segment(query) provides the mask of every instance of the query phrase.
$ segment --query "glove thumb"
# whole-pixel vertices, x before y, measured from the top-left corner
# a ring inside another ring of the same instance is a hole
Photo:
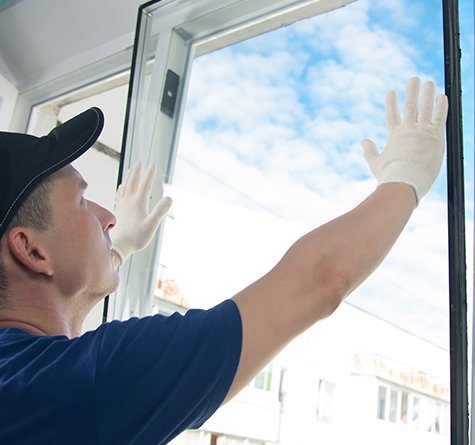
[[[379,151],[373,141],[372,141],[368,139],[363,139],[360,143],[363,149],[364,156],[369,165],[371,166],[375,160],[379,157]]]

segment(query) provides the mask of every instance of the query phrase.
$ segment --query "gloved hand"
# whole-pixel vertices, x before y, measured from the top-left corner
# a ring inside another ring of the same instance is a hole
[[[411,185],[415,191],[417,204],[430,188],[439,173],[443,159],[445,146],[444,137],[444,130],[447,116],[448,104],[446,95],[437,96],[435,112],[433,110],[434,102],[435,86],[433,82],[425,82],[423,89],[420,107],[418,105],[420,79],[414,77],[408,81],[404,106],[404,115],[401,123],[396,93],[392,91],[387,94],[386,101],[386,115],[388,134],[388,142],[381,154],[374,143],[368,139],[361,141],[365,157],[374,176],[380,183],[401,182]]]
[[[149,165],[141,179],[141,163],[137,162],[127,173],[125,180],[119,187],[116,193],[115,212],[117,223],[110,231],[110,235],[112,242],[112,248],[118,255],[122,263],[133,253],[145,248],[150,242],[160,223],[172,204],[171,198],[167,197],[163,198],[163,187],[160,182],[159,200],[150,213],[148,209],[148,203],[153,180],[155,175],[155,169],[154,165]]]

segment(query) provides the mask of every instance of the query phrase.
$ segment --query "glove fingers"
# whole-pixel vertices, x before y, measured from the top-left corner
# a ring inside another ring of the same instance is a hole
[[[361,144],[362,148],[363,148],[364,156],[369,165],[371,165],[379,156],[379,151],[373,141],[372,141],[368,139],[363,139],[360,144]]]
[[[408,124],[412,123],[416,123],[418,115],[418,106],[419,92],[420,82],[419,78],[415,77],[409,80],[406,90],[406,95],[404,105],[404,113],[403,122]]]
[[[446,95],[442,94],[437,97],[436,102],[436,107],[433,122],[435,126],[439,127],[444,128],[446,122],[448,110],[448,100]]]
[[[137,192],[140,182],[141,169],[142,167],[141,161],[137,161],[132,168],[130,174],[127,185],[127,191],[134,194]]]
[[[149,215],[146,220],[146,224],[149,230],[153,232],[155,231],[163,217],[164,217],[170,208],[172,204],[172,199],[169,197],[165,197],[160,199],[153,209]]]
[[[125,178],[120,185],[117,191],[117,198],[122,198],[126,193],[128,186],[129,180],[130,182],[131,170],[133,169],[128,169],[127,174],[126,172]]]
[[[421,102],[421,106],[419,111],[418,122],[428,123],[432,122],[433,109],[435,92],[435,84],[429,81],[424,84],[423,89]]]
[[[138,194],[144,201],[145,204],[150,197],[150,193],[152,186],[153,180],[155,176],[156,169],[154,164],[149,164],[145,172],[142,180],[139,185]]]
[[[395,126],[400,125],[401,121],[397,97],[396,93],[393,91],[389,91],[386,97],[386,120],[389,133]]]

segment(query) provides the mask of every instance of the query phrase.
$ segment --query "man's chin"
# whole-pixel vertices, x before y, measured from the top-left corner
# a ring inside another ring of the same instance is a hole
[[[109,295],[114,293],[118,288],[119,284],[119,277],[118,273],[114,271],[112,274],[110,279],[107,284],[106,284],[97,292],[92,294],[95,294],[95,298],[98,302],[102,300]]]
[[[111,280],[111,284],[109,292],[106,294],[108,295],[115,292],[118,288],[119,284],[119,274],[115,271],[114,270],[114,274]]]

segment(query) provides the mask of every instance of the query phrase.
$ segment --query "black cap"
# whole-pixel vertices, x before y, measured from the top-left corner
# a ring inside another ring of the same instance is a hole
[[[39,138],[31,135],[18,133],[0,132],[0,238],[3,234],[20,206],[41,180],[69,164],[90,148],[95,142],[101,133],[104,122],[104,117],[102,112],[99,108],[93,107],[62,124],[54,129],[46,136]]]

